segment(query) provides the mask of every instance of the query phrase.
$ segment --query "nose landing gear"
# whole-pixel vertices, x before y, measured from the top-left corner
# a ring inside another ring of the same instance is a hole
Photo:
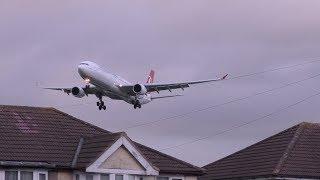
[[[142,107],[139,101],[136,101],[134,104],[134,109],[140,108],[139,109]]]

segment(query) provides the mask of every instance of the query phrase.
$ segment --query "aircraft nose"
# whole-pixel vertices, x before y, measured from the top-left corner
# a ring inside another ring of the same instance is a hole
[[[78,69],[79,73],[81,71],[83,71],[83,67],[80,63],[80,65],[78,65]]]
[[[86,76],[86,70],[84,66],[80,64],[78,67],[78,72],[82,78],[83,77]]]

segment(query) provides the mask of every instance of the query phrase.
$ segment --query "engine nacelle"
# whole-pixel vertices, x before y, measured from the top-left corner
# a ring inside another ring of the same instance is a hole
[[[137,84],[133,86],[133,92],[140,95],[143,95],[147,93],[147,90],[145,86],[141,84]]]
[[[71,92],[73,96],[78,97],[76,98],[81,98],[85,96],[86,95],[83,89],[78,87],[73,87],[75,88],[72,88]]]

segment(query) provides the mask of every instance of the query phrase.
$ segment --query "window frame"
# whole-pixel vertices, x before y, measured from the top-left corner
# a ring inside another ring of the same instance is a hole
[[[19,180],[19,178],[20,174],[18,170],[4,170],[4,180],[6,180],[6,172],[16,172],[17,180]]]
[[[88,180],[87,178],[89,177],[87,176],[92,176],[92,180],[94,180],[94,178],[95,174],[89,173],[85,173],[85,180]],[[91,180],[91,179],[90,178],[90,180]]]
[[[33,174],[33,180],[40,180],[40,176],[38,175],[43,174],[44,174],[46,179],[44,180],[48,180],[48,170],[44,169],[30,169],[28,168],[24,169],[20,168],[22,169],[7,169],[3,170],[4,172],[4,180],[5,180],[5,172],[18,172],[18,179],[16,180],[21,180],[21,172],[32,172]]]
[[[167,180],[170,180],[170,176],[158,176],[156,177],[156,180],[159,180],[160,178],[167,178]],[[158,179],[159,178],[159,179]]]
[[[185,180],[185,177],[183,176],[174,176],[166,175],[168,176],[164,175],[160,175],[155,178],[169,178],[167,179],[169,180]],[[157,180],[159,179],[155,179]]]
[[[32,175],[32,179],[30,180],[37,180],[33,177],[35,176],[35,172],[34,171],[26,170],[21,170],[19,173],[19,179],[17,180],[22,180],[22,178],[21,178],[23,173],[31,173]],[[39,176],[38,177],[39,179]]]
[[[78,173],[74,173],[74,177],[73,180],[79,180],[81,179],[81,175]],[[78,179],[77,178],[78,176]]]
[[[185,177],[183,176],[173,176],[169,177],[169,180],[185,180]]]
[[[47,177],[48,176],[44,173],[40,172],[38,174],[38,180],[41,180],[40,176],[43,175],[44,175],[45,179],[43,180],[48,180]]]
[[[99,174],[99,180],[102,180],[102,176],[108,176],[108,180],[111,180],[111,175],[109,174]]]
[[[116,176],[121,176],[122,178],[122,180],[126,179],[125,178],[125,175],[123,174],[115,174],[115,180],[118,180],[116,178],[118,177]]]

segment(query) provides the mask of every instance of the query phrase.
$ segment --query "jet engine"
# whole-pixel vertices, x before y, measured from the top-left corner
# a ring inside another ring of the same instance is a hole
[[[72,88],[71,92],[73,96],[78,97],[76,98],[81,98],[85,96],[86,95],[83,89],[78,87],[73,87],[75,88]]]
[[[143,95],[147,93],[147,90],[145,86],[141,84],[137,84],[133,86],[133,92],[140,95]]]

